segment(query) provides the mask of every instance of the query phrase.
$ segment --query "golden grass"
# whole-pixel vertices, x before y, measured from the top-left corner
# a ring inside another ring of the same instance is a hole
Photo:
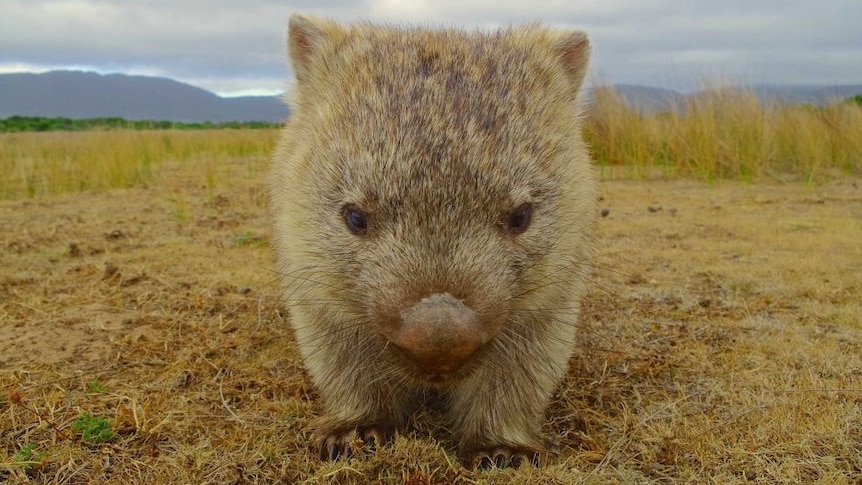
[[[585,129],[587,139],[600,166],[609,167],[624,167],[626,176],[649,177],[655,174],[666,177],[691,176],[704,180],[728,179],[746,181],[788,176],[811,183],[821,183],[831,176],[862,173],[862,106],[839,102],[821,108],[810,106],[793,106],[763,103],[751,92],[744,90],[716,89],[706,90],[699,96],[689,98],[670,112],[642,115],[629,107],[616,91],[609,87],[595,90],[595,101],[591,107]]]
[[[232,159],[256,156],[266,157],[272,151],[277,135],[276,130],[238,130],[224,129],[209,131],[183,131],[175,130],[153,131],[96,131],[82,132],[18,133],[0,134],[0,199],[41,196],[47,194],[131,187],[153,183],[153,170],[165,162],[203,161],[203,175],[208,184],[217,182],[210,174],[213,167]]]
[[[822,183],[835,176],[862,174],[862,106],[837,102],[825,107],[768,105],[760,102],[750,91],[723,89],[706,90],[702,96],[689,99],[672,112],[644,115],[628,106],[612,88],[598,88],[586,119],[585,134],[604,178],[692,177],[711,182],[720,179],[747,181],[793,178],[811,184]],[[152,183],[153,170],[165,162],[205,161],[202,173],[207,184],[217,183],[209,168],[228,160],[253,156],[265,157],[272,151],[278,135],[275,129],[245,130],[222,129],[210,131],[109,131],[0,134],[0,200],[42,196],[48,194],[140,186]]]

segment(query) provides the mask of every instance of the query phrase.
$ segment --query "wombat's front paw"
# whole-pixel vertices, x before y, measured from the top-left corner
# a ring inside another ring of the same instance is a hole
[[[465,458],[466,464],[470,467],[485,470],[509,468],[519,468],[522,466],[527,466],[540,467],[540,451],[526,448],[515,448],[504,446],[500,447],[474,450],[466,453]]]
[[[346,460],[354,456],[356,452],[373,452],[380,446],[391,441],[394,436],[394,428],[390,426],[370,426],[330,432],[322,436],[319,441],[319,452],[321,460],[328,461]]]

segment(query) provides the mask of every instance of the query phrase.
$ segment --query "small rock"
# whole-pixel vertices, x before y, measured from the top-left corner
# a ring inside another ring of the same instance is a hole
[[[128,286],[132,286],[137,284],[141,282],[146,279],[146,274],[142,274],[125,279],[121,281],[120,285],[125,287]]]
[[[649,206],[648,209],[649,212],[653,213],[658,212],[662,210],[662,207],[660,206]]]
[[[191,384],[194,379],[194,373],[188,370],[183,370],[174,380],[173,387],[178,388],[186,388]]]
[[[604,208],[602,209],[601,210],[601,217],[606,217],[609,215],[610,211],[608,208]]]
[[[119,269],[115,264],[111,262],[107,262],[105,265],[104,276],[103,274],[103,279],[109,279],[113,277],[118,273]]]
[[[116,229],[108,233],[105,234],[105,237],[110,240],[115,240],[126,237],[126,234],[122,231],[118,229]]]

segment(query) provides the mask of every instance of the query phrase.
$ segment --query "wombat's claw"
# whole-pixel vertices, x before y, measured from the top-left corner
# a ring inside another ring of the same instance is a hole
[[[334,432],[321,439],[319,445],[319,452],[321,460],[330,461],[347,460],[354,456],[356,451],[362,452],[363,450],[369,453],[376,451],[378,447],[392,440],[395,431],[390,427],[371,427],[358,430],[358,428],[340,432]],[[353,445],[358,444],[362,447],[358,450],[354,450]],[[357,437],[361,437],[361,443],[357,443]]]
[[[481,470],[486,470],[510,468],[519,468],[522,466],[527,466],[540,467],[539,453],[534,451],[515,449],[501,447],[490,450],[480,450],[473,453],[471,461],[475,467]]]

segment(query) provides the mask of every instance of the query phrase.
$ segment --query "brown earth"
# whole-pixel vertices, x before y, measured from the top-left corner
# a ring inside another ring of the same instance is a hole
[[[862,483],[862,191],[857,180],[843,178],[815,189],[793,184],[746,185],[723,182],[714,187],[691,181],[603,182],[597,274],[585,302],[581,344],[570,374],[548,414],[548,431],[559,442],[556,460],[543,469],[480,473],[461,468],[434,405],[425,406],[395,443],[368,460],[321,464],[314,457],[307,426],[315,411],[316,396],[303,371],[283,313],[270,252],[263,176],[238,177],[213,187],[173,174],[150,187],[0,202],[0,482],[69,483],[630,483]],[[103,444],[85,444],[73,424],[82,413],[107,418],[115,435]],[[20,449],[32,444],[32,463],[24,461]]]

